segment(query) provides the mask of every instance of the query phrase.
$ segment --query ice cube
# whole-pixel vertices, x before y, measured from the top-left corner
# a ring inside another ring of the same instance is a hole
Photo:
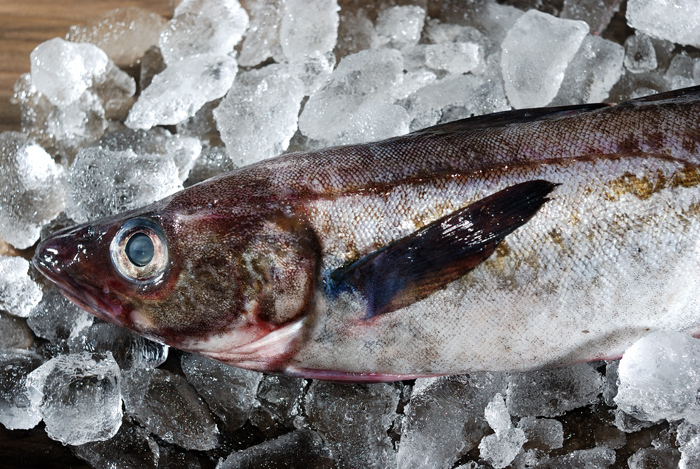
[[[89,352],[94,353],[101,353],[110,352],[122,370],[128,370],[138,368],[143,368],[147,369],[154,368],[164,363],[168,357],[169,349],[167,345],[159,344],[118,326],[112,324],[100,322],[93,325],[86,330],[82,334],[71,337],[68,343],[71,353]]]
[[[538,464],[538,469],[575,469],[588,468],[603,469],[609,467],[615,463],[616,457],[615,451],[609,448],[598,447],[591,449],[573,451],[568,454],[548,459],[542,463]]]
[[[0,311],[0,350],[7,349],[27,349],[31,347],[34,342],[34,336],[24,320],[18,318],[4,313]]]
[[[580,46],[589,29],[586,22],[562,19],[531,9],[520,17],[509,31],[502,43],[501,65],[507,97],[514,108],[538,107],[548,105],[556,95],[562,82],[566,68]]]
[[[501,469],[509,465],[517,456],[526,440],[525,434],[522,429],[512,427],[511,418],[506,407],[504,399],[499,392],[487,405],[485,411],[485,417],[495,434],[485,436],[479,444],[480,458],[487,460],[495,469]]]
[[[681,453],[681,457],[678,466],[679,469],[696,469],[700,460],[700,430],[697,425],[684,421],[678,427],[676,439],[676,442]]]
[[[700,341],[680,332],[672,332],[658,331],[641,338],[625,351],[619,366],[619,389],[615,401],[621,410],[640,420],[654,421],[662,419],[675,420],[686,418],[695,423],[700,422],[699,408],[696,398],[700,385]]]
[[[268,436],[278,436],[293,428],[295,420],[299,417],[304,386],[304,379],[278,375],[264,375],[259,385],[255,403],[250,418],[255,425]]]
[[[222,421],[224,431],[233,432],[242,426],[248,420],[262,374],[258,372],[232,367],[199,355],[185,354],[181,357],[181,366],[186,378],[194,387],[206,402],[210,410]]]
[[[304,86],[304,96],[309,96],[313,94],[326,84],[329,80],[336,63],[335,56],[332,52],[323,55],[319,52],[312,52],[302,60],[290,63],[290,73],[302,82]]]
[[[348,121],[360,108],[366,102],[390,101],[391,92],[393,88],[401,84],[403,76],[403,62],[401,54],[397,51],[389,49],[363,51],[344,58],[332,74],[329,83],[309,98],[299,119],[299,129],[308,137],[319,140],[334,141],[347,127]]]
[[[384,468],[396,466],[396,454],[387,433],[394,420],[400,392],[391,384],[342,384],[320,381],[316,381],[311,384],[305,399],[305,408],[307,413],[309,426],[321,435],[341,467]]]
[[[119,151],[111,151],[96,147],[88,147],[79,152],[68,174],[68,201],[66,207],[66,214],[77,222],[82,222],[143,206],[182,189],[179,169],[173,159],[166,155],[152,154],[137,155],[133,150]]]
[[[55,342],[77,336],[84,329],[90,326],[93,322],[94,317],[76,306],[62,295],[56,288],[51,287],[45,291],[41,300],[30,312],[27,323],[37,336]]]
[[[157,14],[138,7],[128,7],[111,10],[90,20],[84,25],[72,26],[66,36],[67,40],[78,43],[90,43],[94,44],[104,51],[111,60],[118,66],[131,66],[136,64],[141,58],[149,47],[157,44],[160,32],[166,23],[165,19]]]
[[[680,51],[672,60],[664,76],[664,78],[668,84],[669,91],[694,86],[700,84],[700,76],[695,72],[700,70],[700,59],[696,58],[692,58],[684,51]]]
[[[161,369],[136,369],[124,373],[123,395],[126,412],[141,423],[147,429],[167,442],[176,444],[187,449],[205,451],[218,447],[219,432],[210,411],[191,385],[183,377]]]
[[[605,30],[616,12],[619,11],[620,0],[564,0],[560,17],[566,19],[581,20],[586,22],[589,26],[593,34],[597,36]]]
[[[652,0],[629,0],[626,7],[626,18],[629,26],[652,36],[671,41],[678,44],[700,47],[700,18],[697,14],[699,5],[697,0],[658,1]]]
[[[560,368],[538,370],[520,373],[512,373],[508,375],[507,403],[511,414],[517,416],[542,416],[549,417],[561,415],[570,410],[588,405],[596,400],[602,389],[602,377],[589,363],[582,363],[576,365]]]
[[[358,110],[348,119],[345,130],[332,143],[342,145],[368,142],[381,140],[408,133],[411,119],[407,111],[401,106],[384,102],[375,102],[369,101],[362,104]]]
[[[250,24],[242,44],[238,61],[241,66],[255,66],[263,62],[273,55],[275,48],[280,47],[279,42],[279,28],[284,10],[284,0],[258,0],[249,5],[250,19]]]
[[[551,104],[561,105],[603,102],[608,96],[611,89],[620,78],[623,72],[624,48],[620,45],[599,37],[590,35],[585,37],[577,53],[567,67],[564,78],[558,93]]]
[[[415,5],[407,5],[403,6],[395,6],[384,9],[379,14],[376,21],[376,36],[372,45],[374,47],[388,47],[400,49],[417,44],[421,36],[425,21],[426,13],[422,7]]]
[[[16,248],[22,249],[32,246],[39,238],[41,226],[53,219],[65,208],[65,171],[39,146],[29,142],[26,135],[18,132],[2,132],[0,138],[0,195],[0,236]]]
[[[111,440],[93,442],[71,447],[72,452],[96,468],[133,468],[158,467],[160,451],[158,445],[149,432],[125,419],[116,435]]]
[[[675,468],[679,467],[680,453],[676,450],[672,448],[656,449],[658,448],[641,448],[628,458],[627,462],[629,469],[667,468]]]
[[[641,73],[656,69],[658,65],[655,48],[650,38],[645,34],[638,31],[633,35],[628,37],[624,42],[625,52],[624,65],[631,73]]]
[[[86,90],[92,86],[95,79],[106,72],[109,61],[108,56],[98,47],[92,44],[84,43],[72,43],[59,38],[55,38],[41,44],[34,49],[30,55],[32,84],[56,106],[65,106],[77,100]]]
[[[337,0],[285,0],[284,5],[284,11],[280,25],[280,42],[284,56],[291,61],[302,60],[314,52],[324,55],[332,51],[337,41],[337,33],[339,20]]]
[[[487,0],[481,0],[465,2],[460,0],[455,1],[445,1],[442,6],[440,14],[441,19],[448,22],[476,28],[496,44],[501,44],[508,31],[523,13],[523,11],[510,5],[502,5],[493,1]]]
[[[236,61],[228,56],[202,55],[187,58],[170,65],[162,72],[154,76],[150,86],[144,90],[132,108],[125,123],[128,127],[135,128],[148,129],[156,125],[169,125],[176,124],[194,115],[205,103],[222,97],[232,85],[237,69]]]
[[[242,37],[249,24],[249,18],[247,13],[241,6],[238,0],[184,0],[176,7],[173,19],[169,21],[161,33],[158,44],[166,64],[170,66],[181,60],[199,55],[211,55],[224,56],[230,53]]]
[[[29,374],[26,383],[33,408],[38,409],[46,425],[46,432],[51,438],[66,444],[78,445],[93,441],[103,441],[115,436],[122,422],[120,372],[117,364],[109,352],[103,355],[83,353],[63,355],[50,360]]]
[[[370,48],[375,34],[374,24],[369,18],[366,8],[341,8],[339,15],[338,39],[335,52],[339,60],[350,54],[351,55]]]
[[[217,465],[217,469],[255,469],[265,467],[330,469],[336,467],[335,461],[331,458],[329,452],[325,447],[322,438],[316,433],[307,429],[301,429],[286,434],[276,439],[267,441],[258,445],[250,447],[245,450],[233,453]]]
[[[29,262],[22,258],[18,257],[9,257],[0,255],[0,310],[4,311],[18,317],[27,317],[32,309],[42,300],[42,289],[28,276]]]
[[[161,155],[165,158],[172,159],[178,169],[178,177],[182,182],[187,178],[201,152],[202,145],[197,138],[185,136],[178,134],[173,135],[168,130],[161,128],[154,128],[148,131],[128,129],[118,130],[106,134],[91,147],[99,147],[106,151],[117,152],[130,150],[139,155]]]
[[[481,50],[477,44],[470,42],[444,42],[439,44],[431,44],[426,46],[425,51],[426,64],[429,68],[437,70],[443,70],[452,74],[461,74],[469,72],[473,70],[480,64],[483,59]]]
[[[165,62],[159,48],[156,46],[151,46],[145,53],[141,60],[139,72],[139,86],[140,90],[144,90],[150,86],[154,77],[164,71],[166,67]]]
[[[531,448],[536,448],[547,452],[554,449],[562,448],[564,436],[562,423],[554,419],[539,418],[531,417],[524,417],[518,423],[518,427],[524,432],[527,442],[527,446]]]
[[[237,167],[233,160],[224,147],[205,147],[196,162],[194,167],[190,173],[185,185],[187,187],[223,173],[231,171]]]
[[[238,76],[233,86],[214,113],[218,129],[229,153],[237,165],[246,165],[281,154],[287,147],[291,138],[297,129],[297,121],[302,99],[304,95],[303,84],[289,72],[287,67],[272,65],[267,67],[242,73]]]
[[[30,429],[36,426],[41,420],[41,416],[36,408],[32,407],[29,397],[26,391],[26,378],[28,374],[40,366],[42,362],[41,356],[31,351],[14,349],[0,350],[0,423],[9,429]]]
[[[607,362],[603,386],[603,398],[606,404],[611,407],[615,407],[614,398],[618,391],[618,372],[619,360]]]
[[[495,394],[505,389],[504,375],[487,373],[474,373],[469,375],[422,379],[417,380],[403,419],[400,443],[397,458],[399,468],[452,467],[457,460],[476,446],[489,428],[484,416],[484,409]]]

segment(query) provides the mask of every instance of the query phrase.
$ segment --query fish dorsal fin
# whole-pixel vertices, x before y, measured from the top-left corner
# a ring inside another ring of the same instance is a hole
[[[472,117],[433,126],[412,133],[422,135],[451,133],[458,131],[465,131],[504,126],[512,124],[526,123],[548,118],[554,118],[568,116],[593,111],[611,106],[610,104],[600,103],[585,104],[553,107],[512,110]]]
[[[532,218],[548,199],[548,195],[557,184],[542,180],[535,180],[511,186],[471,204],[429,224],[417,231],[344,267],[332,271],[327,278],[327,291],[332,297],[349,290],[363,298],[367,305],[366,318],[397,310],[424,298],[462,276],[488,258],[504,238]]]

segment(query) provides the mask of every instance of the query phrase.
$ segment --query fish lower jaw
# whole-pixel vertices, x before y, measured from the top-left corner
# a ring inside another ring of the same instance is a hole
[[[244,345],[234,346],[224,350],[214,351],[201,344],[192,351],[233,366],[259,371],[275,372],[284,370],[286,364],[296,351],[295,344],[304,322],[302,318],[265,334],[258,338]],[[226,335],[217,339],[218,344],[226,341]],[[230,335],[237,335],[235,330]]]

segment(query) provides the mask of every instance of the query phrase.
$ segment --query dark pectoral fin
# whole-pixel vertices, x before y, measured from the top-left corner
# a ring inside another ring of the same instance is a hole
[[[328,292],[333,296],[349,289],[364,298],[367,305],[367,317],[390,312],[409,305],[425,297],[464,275],[492,254],[501,240],[532,218],[548,199],[548,195],[556,185],[545,180],[536,180],[511,186],[431,223],[416,232],[364,257],[349,265],[331,272],[327,279]]]

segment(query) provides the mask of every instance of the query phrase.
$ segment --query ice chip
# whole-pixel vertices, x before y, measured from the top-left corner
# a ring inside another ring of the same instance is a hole
[[[563,80],[566,68],[580,46],[589,29],[585,22],[572,20],[563,20],[532,9],[519,17],[502,42],[501,68],[505,84],[506,95],[514,109],[545,106],[555,97]]]
[[[90,20],[84,25],[72,26],[66,36],[67,40],[78,43],[91,43],[102,49],[117,66],[130,66],[135,64],[144,54],[149,47],[157,44],[160,32],[166,23],[165,19],[158,14],[136,7],[125,7],[109,11]]]
[[[153,468],[158,467],[160,449],[154,438],[143,428],[125,419],[116,435],[111,440],[92,442],[77,446],[72,446],[71,450],[75,455],[84,460],[96,468],[144,468],[149,467]]]
[[[18,257],[10,257],[0,255],[0,310],[19,317],[27,317],[32,309],[41,301],[43,293],[40,287],[28,276],[29,262],[22,258]]]
[[[93,83],[95,79],[106,72],[109,60],[108,56],[98,47],[92,44],[84,43],[72,43],[59,38],[54,38],[41,44],[34,49],[30,55],[32,84],[56,106],[65,106],[77,100]]]
[[[205,147],[190,173],[185,183],[185,187],[198,183],[220,174],[234,170],[237,167],[233,160],[224,147]]]
[[[377,141],[408,133],[411,119],[407,111],[401,106],[384,102],[377,102],[367,101],[347,120],[346,128],[336,139],[333,143],[341,145]]]
[[[696,398],[700,385],[700,341],[680,332],[657,331],[641,338],[625,351],[619,366],[619,388],[615,401],[621,410],[640,420],[654,421],[662,419],[673,420],[685,418],[695,423],[700,423],[699,408]]]
[[[610,22],[615,13],[619,10],[620,0],[564,0],[560,17],[566,19],[581,20],[586,22],[589,26],[592,32],[597,36],[605,30]]]
[[[299,119],[299,128],[304,135],[319,140],[334,141],[347,127],[348,122],[352,115],[356,113],[365,102],[391,101],[391,90],[402,82],[403,74],[403,62],[401,54],[397,51],[389,49],[364,51],[344,58],[332,74],[329,83],[309,98]]]
[[[41,147],[28,141],[26,135],[16,132],[2,132],[0,136],[0,198],[0,237],[19,249],[30,247],[38,240],[41,226],[53,219],[65,208],[65,171]]]
[[[181,376],[159,369],[136,369],[124,373],[123,395],[126,412],[141,423],[147,429],[167,442],[176,444],[187,449],[205,451],[218,447],[219,432],[210,411],[191,385]]]
[[[98,353],[110,352],[122,371],[139,368],[146,369],[152,369],[164,363],[168,357],[169,347],[152,341],[123,328],[109,323],[100,322],[93,325],[79,335],[74,335],[69,339],[68,344],[71,353],[79,353],[83,352]]]
[[[628,37],[625,42],[625,52],[624,65],[631,73],[641,73],[656,69],[658,65],[655,48],[650,38],[645,33],[637,32],[633,35]]]
[[[168,130],[161,128],[154,128],[148,131],[130,129],[126,128],[105,134],[105,135],[91,147],[98,147],[108,151],[117,152],[131,150],[138,155],[161,155],[166,159],[172,159],[178,169],[178,177],[182,182],[187,178],[201,152],[202,145],[197,138],[185,136],[178,134],[173,135]]]
[[[628,458],[627,462],[629,469],[667,468],[674,468],[679,467],[680,457],[680,453],[676,450],[672,448],[641,448]]]
[[[19,318],[4,313],[0,311],[0,350],[9,349],[27,349],[31,347],[34,342],[34,337],[31,330],[27,325],[25,321]]]
[[[230,53],[242,37],[249,24],[249,18],[247,13],[241,6],[238,0],[184,0],[176,7],[173,19],[168,22],[161,32],[158,44],[166,64],[172,65],[181,60],[199,55],[213,55],[224,56]]]
[[[457,460],[476,446],[487,431],[489,427],[484,417],[484,409],[493,396],[505,389],[504,375],[488,373],[472,373],[467,375],[421,379],[416,380],[410,402],[404,411],[405,415],[402,422],[400,443],[397,458],[399,467],[405,469],[419,469],[427,467],[452,467]]]
[[[366,9],[362,8],[342,8],[339,13],[340,19],[338,30],[338,38],[335,52],[340,59],[348,55],[351,55],[370,48],[376,34],[373,22],[369,18]]]
[[[485,412],[485,417],[495,434],[485,436],[479,444],[480,458],[487,460],[495,469],[501,469],[509,465],[517,456],[526,440],[525,434],[522,429],[512,427],[511,420],[502,395],[499,392],[486,407]]]
[[[624,48],[620,45],[599,37],[590,35],[585,38],[578,51],[569,64],[559,91],[552,104],[557,105],[563,105],[604,102],[608,97],[609,92],[620,78],[623,72]]]
[[[187,58],[170,65],[162,72],[154,76],[150,86],[144,90],[132,108],[125,123],[130,128],[148,129],[156,125],[169,125],[176,124],[194,115],[205,103],[222,97],[232,85],[237,71],[236,61],[229,56],[203,55]]]
[[[615,451],[609,448],[598,447],[591,449],[571,451],[571,453],[549,459],[543,463],[538,465],[538,469],[576,469],[587,468],[604,469],[614,464],[616,459],[616,455]]]
[[[121,426],[122,420],[121,390],[120,385],[121,378],[119,368],[109,352],[103,355],[83,354],[69,354],[53,358],[29,374],[26,381],[33,408],[38,409],[46,425],[46,431],[50,438],[60,441],[65,444],[78,445],[93,441],[104,441],[114,436]]]
[[[27,321],[28,325],[34,332],[38,336],[53,342],[64,340],[77,335],[84,329],[90,326],[93,322],[94,317],[78,307],[65,297],[55,287],[50,287],[44,294],[40,302],[31,311]]]
[[[678,427],[676,439],[681,455],[680,461],[678,465],[678,469],[696,469],[700,460],[700,429],[695,425],[688,422],[682,422]]]
[[[602,389],[602,377],[588,362],[575,365],[561,368],[547,369],[518,373],[508,374],[507,404],[511,414],[517,416],[542,416],[549,417],[561,415],[570,410],[588,405],[596,400]]]
[[[527,440],[527,445],[545,451],[549,451],[555,449],[562,448],[563,444],[564,436],[562,423],[554,419],[539,418],[531,417],[524,417],[518,422],[518,426],[524,433]]]
[[[82,222],[140,207],[171,194],[181,189],[180,171],[173,159],[166,155],[152,154],[138,155],[131,150],[121,151],[111,151],[96,147],[89,147],[79,152],[68,174],[68,201],[65,212],[76,222]]]
[[[259,0],[255,2],[250,10],[250,24],[242,44],[238,61],[241,66],[254,66],[263,62],[273,55],[274,51],[279,46],[279,28],[284,10],[284,0]]]
[[[278,375],[264,375],[259,385],[256,398],[250,419],[256,426],[268,436],[277,436],[295,427],[294,423],[301,412],[301,402],[304,389],[304,379]]]
[[[328,82],[336,63],[335,56],[332,52],[324,55],[319,52],[313,52],[302,60],[297,61],[290,63],[290,73],[302,82],[304,86],[304,95],[309,96],[317,91]]]
[[[681,45],[691,45],[700,48],[700,18],[697,13],[700,5],[697,0],[629,0],[626,7],[626,18],[629,26],[657,38],[668,40]]]
[[[396,466],[396,454],[387,433],[395,418],[395,413],[399,399],[399,391],[390,384],[353,385],[316,381],[311,384],[305,399],[305,407],[308,417],[308,425],[320,434],[331,450],[332,456],[339,461],[339,467],[386,468]]]
[[[669,91],[694,86],[700,84],[700,76],[695,72],[700,69],[700,59],[696,58],[692,58],[684,51],[680,51],[672,60],[664,76],[664,78],[668,84]]]
[[[253,371],[232,367],[199,355],[186,354],[181,357],[182,369],[187,379],[207,403],[209,408],[222,422],[225,431],[230,432],[234,431],[241,427],[248,419],[254,402],[257,389],[262,377],[261,373]]]
[[[482,55],[480,48],[477,44],[469,42],[442,42],[444,43],[427,45],[425,52],[426,64],[429,68],[437,70],[443,70],[452,74],[461,74],[469,72],[473,70],[481,63]]]
[[[389,47],[400,49],[417,44],[421,36],[425,20],[426,12],[422,7],[415,5],[407,5],[403,6],[395,6],[384,9],[378,15],[376,23],[376,36],[373,47]]]
[[[0,423],[9,429],[30,429],[36,426],[41,420],[41,416],[36,408],[32,407],[29,397],[26,391],[26,376],[41,365],[42,359],[37,353],[25,350],[9,349],[0,351]]]
[[[324,55],[332,51],[337,41],[338,25],[339,21],[337,0],[285,0],[284,5],[284,12],[280,25],[280,42],[284,56],[291,61],[301,60],[312,53],[317,52]]]
[[[287,147],[297,128],[297,121],[302,99],[304,95],[303,85],[297,78],[290,74],[286,66],[273,65],[260,69],[241,73],[228,93],[214,113],[217,126],[229,154],[237,165],[246,165],[281,154]]]
[[[487,0],[480,0],[467,2],[456,0],[458,1],[445,1],[442,7],[441,16],[443,20],[461,25],[474,27],[480,31],[494,43],[498,45],[502,42],[507,32],[515,22],[523,13],[523,11],[510,5],[502,5],[493,1]]]

